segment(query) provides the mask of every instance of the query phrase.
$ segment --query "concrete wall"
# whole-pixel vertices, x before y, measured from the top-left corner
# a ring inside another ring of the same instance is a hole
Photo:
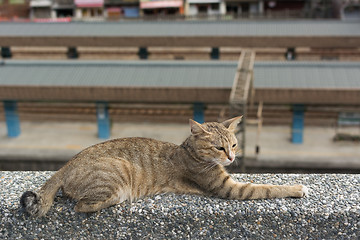
[[[359,189],[360,175],[315,174],[307,175],[272,174],[250,175],[245,174],[233,175],[238,181],[259,183],[288,184],[302,183],[310,188],[309,197],[300,199],[281,199],[246,201],[232,201],[198,196],[165,194],[141,199],[132,203],[126,202],[103,210],[98,213],[90,214],[80,214],[73,211],[74,201],[62,197],[60,192],[55,199],[55,203],[45,218],[31,218],[19,208],[19,199],[24,190],[35,189],[51,176],[54,172],[0,172],[0,200],[0,239],[166,239],[340,239],[358,239],[360,235],[360,194]]]

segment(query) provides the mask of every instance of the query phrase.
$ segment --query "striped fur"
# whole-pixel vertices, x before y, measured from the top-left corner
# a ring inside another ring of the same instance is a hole
[[[23,194],[20,201],[21,205],[30,215],[41,216],[45,215],[52,205],[56,193],[60,187],[64,194],[78,201],[75,207],[76,212],[94,212],[121,202],[159,193],[170,192],[182,194],[195,194],[207,196],[216,196],[221,198],[237,200],[288,197],[303,197],[307,192],[307,188],[301,185],[291,186],[262,185],[235,182],[226,171],[224,167],[234,161],[237,150],[237,140],[234,134],[235,129],[242,117],[238,117],[221,123],[208,123],[200,124],[190,119],[191,134],[180,146],[173,144],[145,138],[127,138],[110,140],[85,149],[75,156],[62,168],[51,177],[38,191],[32,192],[28,191]]]

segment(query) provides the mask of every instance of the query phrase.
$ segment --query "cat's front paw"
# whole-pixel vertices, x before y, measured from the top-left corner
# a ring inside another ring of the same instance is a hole
[[[293,186],[294,190],[293,194],[295,195],[292,197],[303,197],[308,196],[309,189],[306,186],[302,185],[297,185]]]

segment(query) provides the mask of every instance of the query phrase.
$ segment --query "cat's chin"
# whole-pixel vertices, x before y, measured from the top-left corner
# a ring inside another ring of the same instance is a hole
[[[232,161],[231,161],[228,159],[224,161],[221,161],[221,164],[224,166],[228,166],[234,162]]]

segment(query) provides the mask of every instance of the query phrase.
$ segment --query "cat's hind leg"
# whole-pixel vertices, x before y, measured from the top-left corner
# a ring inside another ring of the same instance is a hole
[[[78,202],[75,207],[75,211],[78,212],[95,212],[113,205],[117,203],[116,201],[113,201],[113,199],[109,199],[104,201],[96,201],[89,199],[84,198],[79,201]]]
[[[102,158],[87,169],[81,182],[76,181],[68,185],[66,190],[72,189],[72,197],[78,200],[78,202],[75,207],[75,211],[80,212],[94,212],[122,202],[126,200],[131,200],[131,176],[130,171],[131,167],[126,160],[109,158]],[[77,182],[77,184],[73,183]]]
[[[105,192],[99,192],[100,196],[103,196],[101,198],[97,197],[85,197],[79,200],[75,207],[75,211],[78,212],[95,212],[100,210],[120,203],[130,198],[131,197],[129,192],[120,189],[114,193],[112,193],[110,197],[106,197],[109,196],[103,193]]]

